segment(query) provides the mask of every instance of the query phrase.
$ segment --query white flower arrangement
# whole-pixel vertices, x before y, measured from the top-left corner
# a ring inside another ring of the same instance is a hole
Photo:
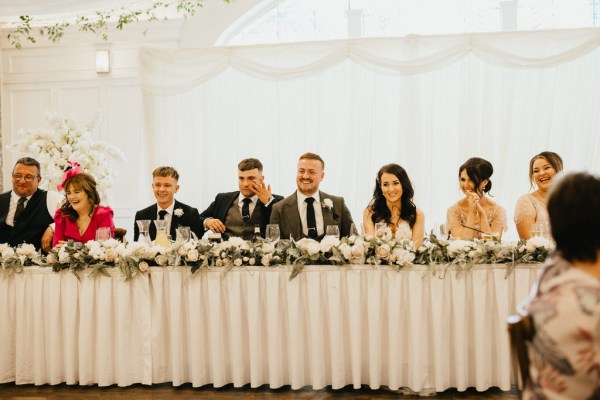
[[[181,243],[176,243],[169,249],[140,242],[133,242],[125,245],[113,239],[102,242],[91,241],[83,244],[70,241],[59,249],[53,249],[44,260],[32,245],[24,245],[14,248],[0,243],[0,270],[21,272],[25,265],[48,265],[56,271],[67,269],[76,274],[85,269],[92,269],[92,273],[108,275],[107,267],[118,267],[127,280],[147,271],[150,266],[190,266],[193,273],[202,268],[224,267],[228,270],[234,267],[253,265],[268,267],[279,265],[292,266],[291,279],[301,273],[305,264],[327,264],[334,265],[353,264],[388,265],[399,269],[413,264],[428,265],[434,272],[437,265],[452,266],[459,269],[467,269],[476,264],[498,264],[535,263],[543,262],[552,249],[552,242],[544,238],[534,238],[516,243],[505,243],[489,240],[466,241],[462,240],[442,240],[431,234],[424,244],[416,249],[411,241],[381,238],[368,235],[345,237],[341,239],[331,236],[326,237],[320,242],[306,237],[296,242],[291,240],[281,240],[275,244],[261,240],[252,242],[234,236],[221,243],[194,239]]]
[[[67,161],[78,162],[85,172],[94,176],[101,198],[106,201],[110,189],[114,183],[114,170],[111,166],[111,161],[126,161],[123,153],[117,148],[109,144],[95,139],[100,122],[99,114],[86,126],[81,125],[72,119],[50,112],[45,115],[50,124],[50,128],[43,128],[20,130],[16,139],[8,148],[17,153],[18,156],[30,156],[34,158],[40,163],[43,179],[40,184],[42,189],[56,190],[57,185],[61,182],[64,171],[68,165]]]

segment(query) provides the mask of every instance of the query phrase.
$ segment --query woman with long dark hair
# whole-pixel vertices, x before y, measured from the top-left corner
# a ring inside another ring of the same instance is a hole
[[[364,234],[373,234],[375,230],[375,224],[379,222],[385,222],[391,230],[393,237],[400,239],[410,239],[417,248],[422,244],[424,236],[424,223],[425,217],[423,212],[414,205],[413,201],[414,191],[409,178],[404,168],[396,164],[387,164],[380,169],[377,175],[373,196],[363,215]]]

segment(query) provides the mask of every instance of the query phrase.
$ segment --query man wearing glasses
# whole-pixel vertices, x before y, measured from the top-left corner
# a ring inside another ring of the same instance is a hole
[[[37,249],[41,248],[46,252],[50,250],[54,231],[52,226],[54,214],[61,204],[64,197],[56,192],[50,192],[37,188],[42,178],[40,172],[40,165],[38,161],[29,157],[24,157],[16,161],[12,174],[13,189],[0,195],[0,243],[7,243],[12,246],[17,246],[22,243],[33,244]]]

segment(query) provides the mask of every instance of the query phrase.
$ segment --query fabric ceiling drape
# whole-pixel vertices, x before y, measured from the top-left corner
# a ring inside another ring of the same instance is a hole
[[[327,162],[322,190],[345,197],[358,224],[372,193],[376,172],[384,163],[395,162],[405,166],[415,188],[415,203],[426,212],[428,228],[445,220],[445,209],[460,197],[457,181],[458,166],[470,156],[481,156],[494,163],[492,198],[508,209],[510,238],[516,236],[511,214],[518,195],[529,191],[528,162],[532,155],[544,150],[554,150],[563,156],[567,170],[585,169],[600,173],[600,142],[598,138],[600,99],[600,29],[573,30],[364,39],[269,45],[191,49],[143,48],[140,53],[140,76],[145,98],[147,137],[145,148],[150,168],[162,163],[174,164],[183,174],[182,196],[202,210],[218,192],[236,189],[236,162],[245,157],[259,157],[265,165],[265,176],[276,194],[289,195],[295,188],[295,167],[298,156],[307,150],[321,154]]]

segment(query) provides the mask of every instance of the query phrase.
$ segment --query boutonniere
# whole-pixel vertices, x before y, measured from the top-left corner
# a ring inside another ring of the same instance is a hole
[[[184,213],[184,211],[180,208],[174,210],[174,215],[178,216],[176,217],[181,217]]]
[[[327,198],[323,200],[321,204],[322,206],[322,208],[326,208],[330,211],[334,210],[333,209],[333,203],[331,199]]]

